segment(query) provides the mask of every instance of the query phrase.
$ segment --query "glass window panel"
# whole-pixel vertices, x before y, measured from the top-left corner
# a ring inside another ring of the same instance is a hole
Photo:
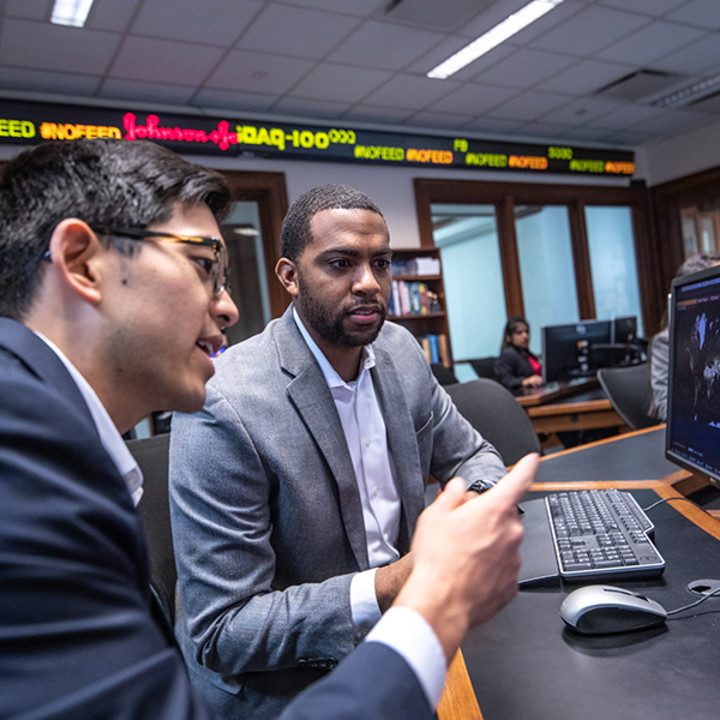
[[[220,227],[228,249],[229,273],[231,296],[239,310],[239,321],[227,329],[228,344],[233,344],[262,331],[271,318],[269,297],[258,208],[257,203],[253,201],[244,201],[234,203],[230,214]]]
[[[545,325],[560,324],[579,321],[579,313],[570,232],[568,208],[564,206],[519,206],[515,206],[515,225],[525,312],[531,330],[530,347],[533,352],[539,355],[541,351],[541,337],[540,328]]]
[[[642,321],[632,223],[631,209],[627,207],[598,207],[594,206],[585,208],[586,222],[597,319],[627,316],[636,316],[638,320],[638,334],[642,335]]]
[[[506,315],[495,211],[494,205],[462,205],[432,204],[431,211],[433,220],[435,245],[441,249],[444,284],[452,349],[455,362],[465,359],[498,355]]]

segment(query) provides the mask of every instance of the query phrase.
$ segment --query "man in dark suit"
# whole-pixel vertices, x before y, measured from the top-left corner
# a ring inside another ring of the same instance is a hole
[[[19,156],[7,166],[0,187],[0,470],[3,494],[0,509],[0,702],[3,718],[202,719],[209,714],[190,686],[180,657],[153,621],[150,610],[146,551],[134,506],[142,491],[142,478],[120,436],[153,411],[171,408],[193,413],[203,405],[206,383],[215,370],[209,356],[222,344],[221,329],[237,320],[237,310],[225,289],[227,255],[217,222],[229,205],[229,191],[221,177],[153,144],[84,140],[44,144]],[[521,531],[513,506],[532,480],[532,460],[484,496],[463,504],[463,489],[455,482],[420,520],[414,543],[415,567],[396,602],[397,610],[419,617],[448,661],[469,627],[490,617],[515,594]],[[364,644],[338,670],[291,704],[282,717],[287,720],[315,717],[424,718],[432,715],[412,658],[402,655],[402,645],[386,634]]]

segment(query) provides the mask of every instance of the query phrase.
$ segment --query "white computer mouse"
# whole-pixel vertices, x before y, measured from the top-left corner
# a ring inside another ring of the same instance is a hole
[[[653,627],[663,624],[667,617],[667,612],[659,603],[638,593],[620,587],[605,585],[591,585],[579,588],[570,593],[564,600],[559,611],[564,622],[578,632],[585,634],[604,634],[617,633]]]

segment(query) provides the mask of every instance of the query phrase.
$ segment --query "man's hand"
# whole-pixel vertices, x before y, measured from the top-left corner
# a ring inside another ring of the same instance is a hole
[[[407,554],[389,565],[378,568],[375,577],[375,591],[378,605],[383,614],[391,605],[397,596],[410,574],[413,566],[413,556],[412,552],[408,552]]]
[[[457,478],[450,481],[434,503],[423,512],[418,521],[411,548],[414,562],[410,576],[393,604],[410,607],[420,613],[433,628],[449,663],[468,629],[490,619],[515,596],[520,565],[519,548],[523,532],[516,506],[530,486],[537,468],[538,456],[534,454],[521,459],[509,474],[488,491],[466,502],[465,482]]]

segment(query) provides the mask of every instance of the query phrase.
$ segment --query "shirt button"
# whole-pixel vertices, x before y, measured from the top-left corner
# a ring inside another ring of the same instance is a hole
[[[371,444],[371,440],[367,438],[363,440],[365,448],[366,447],[369,447]]]
[[[375,498],[379,495],[379,490],[377,487],[373,487],[375,488],[372,488],[371,493],[372,497]]]

